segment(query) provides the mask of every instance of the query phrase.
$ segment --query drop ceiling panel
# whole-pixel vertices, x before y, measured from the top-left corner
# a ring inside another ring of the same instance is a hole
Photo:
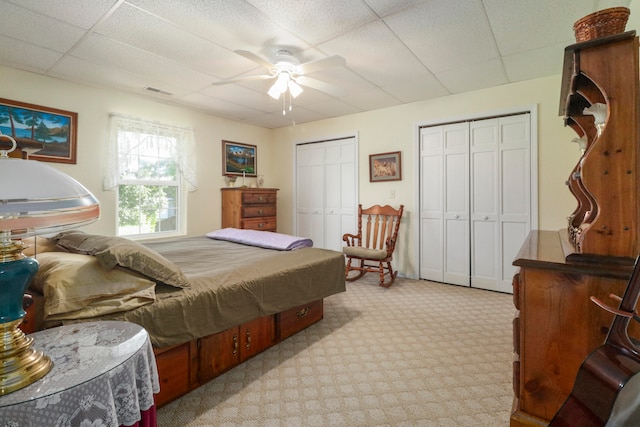
[[[378,88],[373,90],[352,95],[346,96],[341,99],[345,102],[363,111],[368,111],[373,104],[376,107],[372,109],[384,108],[400,104],[398,100],[382,90]]]
[[[156,17],[131,6],[123,5],[105,22],[96,27],[97,33],[137,48],[186,65],[196,70],[213,75],[223,70],[224,75],[217,75],[221,78],[227,78],[255,68],[255,64],[240,56],[204,39]]]
[[[84,0],[80,1],[76,0],[10,0],[9,2],[14,3],[22,7],[39,13],[40,14],[52,17],[59,21],[71,24],[84,29],[89,29],[104,15],[115,5],[116,1],[112,0]],[[4,14],[8,10],[2,7]]]
[[[294,46],[300,49],[308,47],[300,38],[287,31],[275,21],[271,20],[262,12],[243,0],[130,0],[131,3],[163,18],[208,40],[216,43],[230,50],[242,49],[249,50],[267,57],[275,54],[274,46]]]
[[[562,73],[563,61],[563,57],[556,53],[564,50],[565,44],[559,44],[552,46],[546,47],[503,57],[503,62],[509,81],[520,81],[538,78],[541,76],[548,76]]]
[[[201,73],[181,64],[97,35],[92,35],[84,43],[73,52],[74,56],[87,61],[109,67],[113,64],[125,71],[142,76],[146,76],[152,80],[162,82],[186,89],[198,90],[211,84],[211,76]]]
[[[434,98],[451,94],[449,90],[443,86],[441,82],[436,79],[434,75],[413,80],[408,80],[400,79],[392,82],[382,88],[386,92],[405,103],[414,102],[424,99]]]
[[[556,44],[560,41],[571,43],[576,41],[573,37],[573,23],[584,15],[584,5],[581,1],[534,2],[516,2],[508,0],[485,0],[484,4],[500,51],[504,55],[509,55],[515,52],[521,52]]]
[[[401,79],[407,79],[411,80],[427,77],[429,72],[407,47],[380,21],[377,21],[359,28],[319,46],[322,50],[348,58],[347,66],[356,73],[378,86],[382,86],[390,80]]]
[[[59,21],[47,16],[31,12],[23,8],[10,3],[0,3],[2,10],[0,14],[0,34],[35,45],[50,49],[59,52],[64,52],[69,49],[80,40],[84,33],[82,29]]]
[[[484,63],[471,65],[466,67],[448,71],[436,76],[451,93],[459,93],[497,86],[507,83],[506,75],[500,60],[492,60]]]
[[[288,30],[298,35],[304,40],[311,44],[317,44],[328,39],[352,30],[378,18],[361,0],[283,0],[279,1],[267,0],[248,0],[248,2],[260,10],[273,21],[278,23]]]
[[[430,0],[406,0],[402,1],[392,0],[365,0],[366,3],[375,11],[378,16],[382,17],[403,11],[410,8],[424,3]]]
[[[498,57],[498,52],[480,0],[434,0],[385,19],[386,23],[432,72],[436,73],[487,61]]]
[[[357,113],[363,111],[355,107],[337,99],[329,98],[329,99],[315,103],[312,103],[305,106],[305,108],[311,111],[320,113],[328,117],[339,117],[345,115]]]
[[[74,81],[89,85],[100,87],[111,87],[123,90],[132,91],[147,96],[166,101],[171,98],[167,96],[147,91],[144,88],[149,86],[157,88],[173,94],[175,98],[191,92],[180,87],[171,85],[166,82],[152,79],[146,76],[128,72],[120,68],[100,64],[96,64],[71,56],[67,56],[57,64],[53,72],[48,73],[53,77],[56,77]]]
[[[54,65],[56,61],[60,58],[62,54],[51,50],[5,36],[0,35],[0,57],[5,65],[14,66],[36,72],[43,73]]]

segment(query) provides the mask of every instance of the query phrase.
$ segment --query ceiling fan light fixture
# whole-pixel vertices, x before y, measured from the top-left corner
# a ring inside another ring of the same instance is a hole
[[[293,98],[295,98],[303,92],[303,88],[293,80],[288,81],[288,88],[290,93]]]
[[[286,92],[288,85],[290,81],[290,75],[287,73],[280,73],[278,76],[276,81],[268,91],[269,96],[277,100],[282,93]]]

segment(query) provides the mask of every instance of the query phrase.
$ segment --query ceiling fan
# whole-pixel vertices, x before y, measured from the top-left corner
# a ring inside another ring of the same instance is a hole
[[[338,55],[302,63],[287,49],[282,49],[277,51],[275,55],[270,62],[249,51],[243,50],[235,50],[236,53],[268,69],[268,74],[249,76],[215,82],[213,85],[221,85],[245,81],[275,79],[275,82],[267,92],[272,98],[279,99],[281,95],[287,92],[295,99],[303,90],[302,86],[306,86],[329,94],[333,96],[340,96],[342,92],[340,88],[325,82],[305,75],[328,68],[347,65],[345,59]]]

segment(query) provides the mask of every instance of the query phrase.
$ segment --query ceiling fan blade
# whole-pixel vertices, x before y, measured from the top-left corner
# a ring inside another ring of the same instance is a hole
[[[272,79],[276,77],[275,75],[254,75],[256,76],[239,77],[239,78],[224,80],[218,81],[211,84],[215,86],[246,81],[261,80]]]
[[[320,59],[307,62],[299,65],[298,68],[302,74],[306,74],[318,71],[324,69],[332,67],[342,66],[346,65],[346,61],[343,57],[336,55],[329,57]]]
[[[269,69],[273,68],[275,66],[274,65],[261,57],[257,55],[252,52],[244,50],[234,50],[234,52],[256,63]]]
[[[338,97],[344,95],[344,93],[342,89],[336,86],[317,79],[312,78],[305,76],[298,76],[295,80],[298,84],[312,88],[328,94],[332,96]]]

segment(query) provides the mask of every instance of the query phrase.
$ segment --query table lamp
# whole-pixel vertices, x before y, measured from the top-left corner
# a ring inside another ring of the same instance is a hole
[[[25,335],[19,328],[26,313],[23,308],[23,296],[30,282],[38,270],[38,261],[22,254],[23,245],[22,238],[55,232],[87,224],[96,220],[100,213],[99,202],[86,188],[69,176],[42,162],[8,157],[8,153],[16,149],[17,145],[14,138],[0,133],[0,139],[7,138],[12,142],[12,149],[0,151],[0,247],[0,396],[25,387],[43,377],[52,369],[51,359],[32,347],[33,339]]]

